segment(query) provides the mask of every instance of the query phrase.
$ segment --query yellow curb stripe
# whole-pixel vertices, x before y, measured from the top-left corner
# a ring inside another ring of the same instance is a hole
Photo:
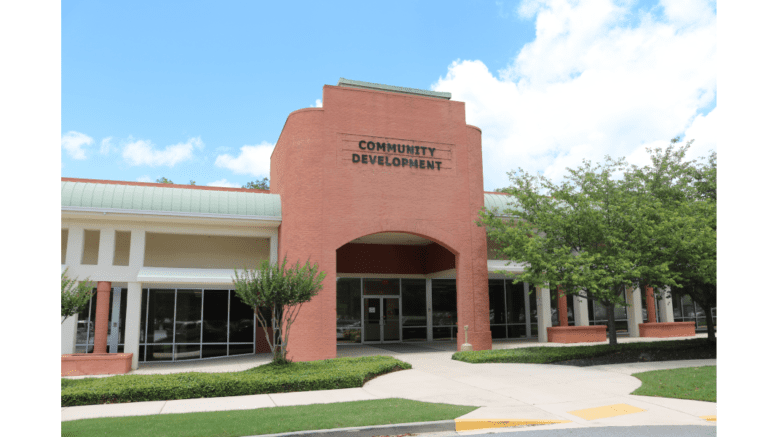
[[[579,410],[569,411],[568,413],[582,418],[586,420],[593,420],[612,417],[641,412],[645,411],[645,410],[625,404],[616,404],[612,405]]]
[[[700,418],[704,419],[704,420],[712,422],[716,422],[717,420],[716,415],[709,415],[707,416],[700,416]]]
[[[526,425],[541,425],[546,424],[569,423],[569,420],[548,420],[526,419],[455,419],[455,427],[456,431],[476,430],[481,429],[493,428],[512,427]]]

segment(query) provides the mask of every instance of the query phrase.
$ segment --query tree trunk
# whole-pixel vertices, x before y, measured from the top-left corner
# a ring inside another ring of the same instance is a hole
[[[609,344],[613,346],[617,345],[617,340],[615,324],[615,319],[614,321],[615,313],[615,304],[611,302],[607,305],[609,340]]]
[[[703,308],[705,313],[706,323],[707,321],[708,339],[709,342],[716,342],[715,328],[713,320],[711,306],[706,304]]]

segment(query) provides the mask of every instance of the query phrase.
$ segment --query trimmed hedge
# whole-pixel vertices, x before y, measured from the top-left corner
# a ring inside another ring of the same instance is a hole
[[[714,345],[710,345],[707,339],[692,339],[688,340],[675,340],[651,342],[627,343],[615,345],[569,346],[561,347],[543,346],[510,349],[456,352],[451,359],[472,363],[519,363],[548,364],[580,359],[587,359],[618,356],[624,362],[637,361],[640,355],[646,352],[654,356],[655,360],[660,360],[710,358],[716,358],[716,350]]]
[[[361,387],[367,381],[377,376],[397,370],[409,369],[412,365],[390,357],[380,356],[355,358],[340,358],[318,361],[293,363],[286,365],[265,364],[242,372],[220,373],[203,373],[195,372],[159,375],[120,375],[102,378],[61,379],[61,406],[93,405],[98,404],[234,396]]]

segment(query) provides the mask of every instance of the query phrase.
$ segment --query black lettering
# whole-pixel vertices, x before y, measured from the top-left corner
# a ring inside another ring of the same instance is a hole
[[[368,155],[364,154],[362,156],[361,154],[362,162],[363,164],[367,164],[368,161],[367,158]]]
[[[364,149],[366,148],[361,145],[365,143],[365,141],[363,140],[359,142],[359,148],[363,150],[366,150]],[[355,160],[354,162],[356,162]]]
[[[387,152],[395,152],[396,154],[396,144],[387,144]]]
[[[424,146],[420,146],[420,147],[422,150],[422,154],[425,155],[426,153],[426,149],[428,148]]]
[[[407,153],[410,154],[414,154],[414,150],[413,146],[409,145],[405,147],[407,147]]]
[[[378,159],[378,165],[384,165],[383,160],[384,160],[384,156],[379,156]]]
[[[385,152],[386,150],[386,143],[376,143],[376,151],[381,151]]]
[[[411,168],[416,167],[414,168],[418,168],[418,160],[416,159],[410,159],[409,161],[409,165]]]
[[[425,169],[425,162],[427,161],[423,160],[419,160],[419,163],[420,169]]]
[[[419,148],[419,146],[415,146],[415,153],[416,155],[420,154],[419,151],[420,146]]]
[[[427,164],[427,168],[431,170],[434,170],[434,162],[432,161],[427,160],[426,162]]]
[[[440,170],[441,168],[441,162],[439,161],[435,161],[435,162],[437,165],[437,169]]]
[[[359,154],[352,154],[352,161],[353,163],[357,163],[360,162],[360,158]]]
[[[371,141],[367,143],[367,149],[370,150],[374,150],[375,148],[375,143]]]
[[[396,157],[392,159],[392,165],[395,166],[399,166],[401,162],[399,158]]]
[[[369,157],[370,163],[374,165],[376,163],[377,157],[373,155],[370,155]]]
[[[399,153],[404,153],[405,151],[405,145],[396,145],[397,151]]]
[[[406,158],[402,158],[402,167],[406,166],[408,163],[408,159]]]
[[[433,148],[429,147],[430,155],[431,156],[433,157],[434,152],[436,149],[437,148]]]

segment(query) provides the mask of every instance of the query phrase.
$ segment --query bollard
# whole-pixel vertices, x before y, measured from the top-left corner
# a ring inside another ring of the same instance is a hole
[[[473,347],[472,345],[468,343],[468,325],[464,326],[465,332],[465,343],[461,345],[461,351],[473,351]]]

